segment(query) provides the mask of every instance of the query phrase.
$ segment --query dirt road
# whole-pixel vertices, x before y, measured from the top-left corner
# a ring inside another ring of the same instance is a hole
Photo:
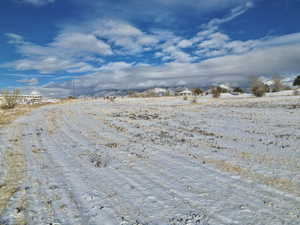
[[[187,224],[216,225],[222,224],[259,225],[300,225],[300,108],[300,97],[288,99],[274,98],[263,103],[252,99],[235,101],[218,101],[214,103],[192,104],[179,100],[120,100],[114,104],[102,101],[78,102],[68,104],[48,106],[36,110],[30,115],[19,119],[11,125],[0,129],[0,224],[37,225],[106,225],[160,224],[164,225]]]

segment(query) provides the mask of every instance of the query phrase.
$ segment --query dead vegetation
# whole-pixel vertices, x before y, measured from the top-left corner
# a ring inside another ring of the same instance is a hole
[[[25,106],[18,106],[12,109],[2,110],[0,110],[0,125],[5,125],[10,123],[20,116],[21,116],[31,111],[31,107]]]
[[[252,77],[251,86],[251,92],[257,97],[263,97],[268,90],[266,89],[268,89],[266,85],[260,80],[258,79],[260,78],[255,77],[253,79]]]
[[[146,111],[137,113],[133,112],[124,112],[114,113],[113,112],[112,117],[126,117],[133,120],[151,120],[160,119],[160,115],[158,113],[154,112],[153,112]]]
[[[16,89],[14,91],[10,92],[6,90],[2,91],[1,96],[2,94],[3,101],[1,105],[1,108],[4,109],[11,109],[15,108],[18,103],[18,96],[20,95],[20,91]]]
[[[215,165],[218,169],[223,171],[226,172],[239,175],[255,181],[257,181],[266,185],[271,186],[277,189],[288,192],[293,193],[299,196],[300,192],[299,191],[299,184],[295,183],[288,179],[267,176],[263,174],[259,174],[252,171],[248,169],[240,167],[239,165],[234,165],[231,163],[224,160],[208,159],[204,159],[206,160],[202,160],[202,163],[206,164],[206,163]]]
[[[214,133],[210,132],[208,132],[198,127],[194,127],[191,131],[191,132],[200,134],[206,136],[216,136]]]
[[[4,125],[9,124],[19,117],[26,114],[31,112],[33,110],[42,106],[47,105],[45,104],[39,104],[35,105],[17,105],[16,107],[9,109],[4,109],[6,110],[0,109],[0,126]]]
[[[110,148],[118,148],[119,146],[119,144],[117,143],[109,143],[104,145],[107,147]]]
[[[6,207],[9,201],[14,195],[14,194],[20,190],[20,186],[21,182],[24,177],[25,163],[24,154],[21,150],[18,137],[17,136],[14,142],[13,148],[9,149],[7,149],[4,153],[4,157],[6,164],[6,170],[7,172],[5,177],[3,181],[4,182],[0,184],[0,215],[2,214],[1,213]]]
[[[213,98],[219,98],[222,92],[222,88],[218,87],[214,87],[212,90],[212,94]]]

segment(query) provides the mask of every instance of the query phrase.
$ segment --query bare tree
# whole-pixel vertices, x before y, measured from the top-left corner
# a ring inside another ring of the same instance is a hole
[[[278,92],[284,90],[285,88],[284,84],[282,82],[281,78],[277,77],[275,77],[271,80],[273,81],[273,85],[272,92]]]
[[[300,86],[300,75],[296,77],[293,83],[293,86]]]
[[[256,77],[252,77],[251,80],[251,90],[253,94],[257,97],[261,97],[264,96],[267,90],[265,89],[267,89],[265,85],[262,81],[258,80],[260,79]]]
[[[15,107],[18,103],[18,99],[20,95],[20,91],[17,89],[13,90],[15,91],[10,92],[7,90],[2,91],[2,96],[4,101],[1,107],[1,108],[6,109],[11,109]]]
[[[213,87],[212,90],[212,94],[213,98],[219,98],[222,92],[222,88],[220,87]]]

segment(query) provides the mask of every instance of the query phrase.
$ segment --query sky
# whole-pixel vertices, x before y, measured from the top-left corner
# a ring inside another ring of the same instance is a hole
[[[141,89],[155,87],[185,86],[202,87],[226,83],[235,86],[246,86],[252,76],[292,78],[300,74],[300,0],[211,0],[207,1],[193,0],[31,0],[1,0],[0,8],[0,89],[11,88],[19,88],[26,93],[36,89],[48,96],[67,96],[72,94],[75,86],[77,95],[93,95],[104,90],[117,89]]]

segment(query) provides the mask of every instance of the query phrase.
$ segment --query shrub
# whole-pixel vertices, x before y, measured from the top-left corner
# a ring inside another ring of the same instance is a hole
[[[133,91],[128,91],[128,96],[134,98],[135,97],[139,97],[139,94],[137,92]]]
[[[257,78],[255,78],[252,80],[251,89],[252,93],[257,97],[261,97],[264,96],[268,89],[268,86],[267,86],[261,81]]]
[[[213,98],[219,98],[222,92],[222,88],[218,87],[214,87],[212,90],[212,94]]]
[[[263,86],[254,86],[252,89],[252,93],[257,97],[261,97],[265,95],[266,91],[266,88]]]
[[[300,86],[300,75],[296,77],[293,83],[293,86]]]
[[[108,98],[110,102],[114,102],[116,100],[116,96],[111,96]]]
[[[196,88],[192,89],[193,96],[194,95],[202,95],[203,94],[203,90],[199,88]]]
[[[235,87],[233,90],[233,92],[242,93],[244,93],[244,91],[239,87]]]
[[[264,84],[265,92],[271,92],[271,89],[269,85],[268,84]]]
[[[136,92],[129,90],[127,93],[129,97],[130,95],[130,97],[134,95],[135,93]]]
[[[18,103],[18,98],[20,94],[20,91],[17,89],[16,89],[12,92],[10,92],[6,90],[4,91],[2,91],[3,103],[1,106],[2,109],[11,109],[15,107]]]
[[[186,97],[185,95],[183,98],[184,101],[187,101],[188,99],[187,95]]]
[[[285,89],[285,87],[280,78],[274,78],[273,81],[273,85],[272,92],[277,92],[281,91]]]
[[[261,86],[260,85],[252,87],[252,93],[257,97],[261,97],[265,95],[266,91],[266,90],[265,86]]]

